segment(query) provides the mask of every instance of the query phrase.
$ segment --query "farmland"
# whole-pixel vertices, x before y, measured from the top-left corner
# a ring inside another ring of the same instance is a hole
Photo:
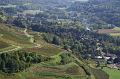
[[[120,71],[120,70],[107,68],[102,69],[109,74],[109,79],[119,79],[120,77],[120,73],[119,75]]]
[[[101,34],[106,34],[116,37],[120,36],[120,28],[118,27],[116,27],[112,29],[99,29],[97,32]]]
[[[35,14],[33,15],[40,13],[42,11],[38,10],[26,10],[22,13],[25,14]]]

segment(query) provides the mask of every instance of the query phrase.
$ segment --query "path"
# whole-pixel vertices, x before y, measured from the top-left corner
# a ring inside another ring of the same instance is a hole
[[[30,37],[30,42],[36,45],[32,47],[35,48],[33,47],[37,47],[41,48],[42,46],[41,45],[34,42],[34,36],[29,34],[28,35],[27,29],[27,27],[24,31],[24,33],[29,39]],[[22,47],[21,46],[11,45],[14,47],[16,48],[14,48],[0,52],[1,53],[5,53],[15,51],[22,49]],[[2,35],[4,34],[0,34],[0,37],[4,36]]]
[[[15,51],[22,49],[20,46],[11,45],[15,47],[15,48],[4,51],[0,52],[1,53],[5,53]]]
[[[42,47],[41,44],[37,44],[37,43],[33,41],[35,40],[33,35],[31,35],[27,32],[27,28],[25,28],[24,33],[29,39],[30,37],[30,42],[35,44],[34,48],[35,47],[37,47],[41,48]]]
[[[30,42],[33,43],[34,43],[34,36],[29,34],[28,35],[27,28],[25,28],[24,33],[29,39],[30,37]]]

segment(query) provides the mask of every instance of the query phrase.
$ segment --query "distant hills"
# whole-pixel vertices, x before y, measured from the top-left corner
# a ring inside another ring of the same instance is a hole
[[[81,13],[82,15],[80,16],[84,16],[84,18],[88,20],[89,24],[97,26],[98,25],[104,26],[102,25],[109,26],[109,25],[116,26],[120,26],[120,21],[119,23],[120,17],[120,1],[118,0],[89,0],[89,1],[85,3],[77,2],[73,3],[69,9],[71,11],[77,11]]]

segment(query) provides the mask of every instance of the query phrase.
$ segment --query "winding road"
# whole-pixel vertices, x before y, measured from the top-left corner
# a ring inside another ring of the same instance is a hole
[[[34,42],[35,40],[33,35],[31,35],[27,32],[27,28],[25,28],[24,33],[29,39],[30,37],[30,42],[35,44],[34,48],[35,47],[37,47],[41,48],[42,47],[41,44],[36,44],[38,43]]]

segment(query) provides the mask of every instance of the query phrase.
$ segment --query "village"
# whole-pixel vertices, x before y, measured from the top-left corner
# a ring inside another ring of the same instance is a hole
[[[94,58],[96,62],[99,66],[106,67],[114,69],[118,69],[119,71],[120,65],[120,59],[117,55],[113,54],[112,54],[108,52],[107,53],[103,52],[101,47],[97,48],[98,52],[99,50],[101,54],[97,56],[94,57]]]

